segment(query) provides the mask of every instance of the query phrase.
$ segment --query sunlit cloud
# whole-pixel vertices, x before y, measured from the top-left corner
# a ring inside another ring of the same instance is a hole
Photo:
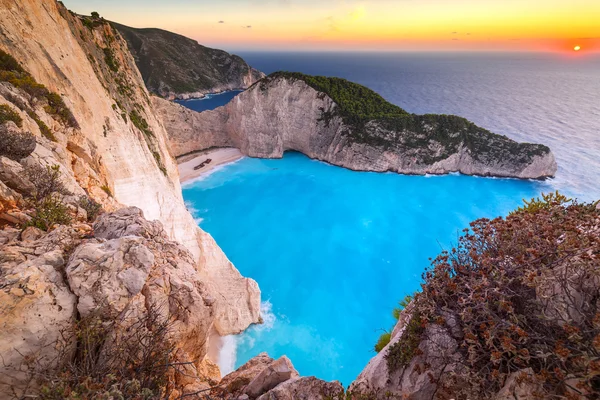
[[[205,45],[227,49],[245,49],[268,50],[272,49],[391,50],[479,50],[571,51],[575,45],[581,45],[586,52],[600,50],[600,1],[582,0],[484,0],[226,0],[171,0],[167,2],[135,0],[64,0],[65,5],[77,12],[89,14],[93,9],[108,19],[136,27],[158,27],[188,36]]]

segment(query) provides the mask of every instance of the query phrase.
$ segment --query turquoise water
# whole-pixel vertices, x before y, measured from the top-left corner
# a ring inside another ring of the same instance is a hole
[[[518,206],[523,198],[530,198],[552,188],[545,182],[482,178],[457,175],[428,177],[356,172],[311,160],[298,153],[286,153],[282,160],[242,159],[184,187],[184,196],[202,227],[210,233],[243,275],[255,278],[261,287],[266,324],[252,328],[235,340],[237,344],[236,368],[264,350],[274,357],[288,355],[301,375],[313,375],[326,380],[338,379],[346,386],[354,379],[374,354],[373,346],[381,332],[394,324],[390,311],[400,299],[418,289],[422,272],[429,264],[428,258],[455,244],[460,231],[476,218],[503,215]]]
[[[523,199],[556,189],[587,202],[600,197],[600,56],[565,57],[557,54],[369,53],[243,53],[248,63],[267,73],[283,70],[342,77],[366,85],[410,112],[456,114],[467,118],[483,127],[516,140],[548,144],[555,154],[559,167],[556,178],[545,182],[492,179],[462,176],[426,177],[353,172],[310,160],[296,153],[286,154],[283,160],[243,159],[184,189],[184,196],[204,229],[213,234],[221,247],[242,273],[257,280],[262,290],[266,324],[228,341],[222,362],[225,372],[264,350],[276,357],[287,354],[301,373],[350,383],[375,353],[371,350],[380,333],[394,324],[390,312],[398,301],[419,287],[420,276],[433,256],[457,241],[460,231],[476,218],[502,216],[519,205]],[[188,107],[206,107],[201,102],[187,102]]]

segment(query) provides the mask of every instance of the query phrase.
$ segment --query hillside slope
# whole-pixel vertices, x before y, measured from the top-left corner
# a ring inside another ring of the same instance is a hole
[[[147,87],[150,91],[163,97],[171,99],[177,98],[181,99],[193,97],[201,97],[206,94],[215,93],[236,89],[246,89],[265,75],[252,68],[240,57],[221,50],[206,47],[193,40],[177,34],[158,29],[137,29],[115,23],[111,23],[125,39],[140,71]]]

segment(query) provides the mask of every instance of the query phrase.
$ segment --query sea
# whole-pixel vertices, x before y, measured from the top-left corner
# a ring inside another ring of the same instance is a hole
[[[541,181],[473,177],[455,174],[444,176],[407,176],[390,173],[355,172],[316,161],[293,151],[278,160],[243,159],[219,168],[205,177],[184,185],[183,195],[201,228],[209,232],[244,276],[254,278],[261,287],[263,324],[250,327],[243,335],[225,337],[219,363],[224,374],[264,351],[273,357],[288,356],[300,374],[350,384],[375,354],[374,345],[380,335],[394,326],[392,311],[403,298],[419,289],[422,275],[437,254],[452,247],[472,220],[505,216],[528,199],[556,190],[585,203],[600,199],[600,56],[533,53],[240,53],[249,64],[267,73],[282,70],[345,78],[371,88],[391,102],[415,114],[436,113],[460,115],[491,131],[521,141],[547,144],[555,154],[559,168],[555,178]],[[189,107],[208,109],[222,105],[222,96],[181,103]],[[205,104],[217,97],[219,103]]]

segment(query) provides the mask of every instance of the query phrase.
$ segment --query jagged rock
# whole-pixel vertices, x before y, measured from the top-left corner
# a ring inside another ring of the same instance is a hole
[[[4,182],[8,187],[20,193],[31,194],[35,188],[27,176],[23,167],[17,162],[6,157],[0,157],[0,180]]]
[[[18,194],[8,187],[0,180],[0,213],[3,213],[5,211],[10,210],[14,208],[18,205],[20,197]]]
[[[0,245],[5,245],[11,243],[15,241],[19,238],[21,231],[22,230],[10,227],[4,227],[6,228],[0,230]]]
[[[78,230],[65,226],[61,226],[33,242],[17,242],[18,231],[13,230],[10,241],[0,248],[0,329],[1,333],[0,338],[0,384],[11,385],[24,378],[25,361],[28,356],[35,355],[35,361],[41,365],[51,363],[59,350],[54,345],[57,341],[61,332],[70,328],[75,320],[75,312],[76,298],[70,290],[60,271],[64,269],[66,262],[66,253],[80,242],[82,235]],[[0,385],[0,395],[6,393]]]
[[[18,162],[21,159],[26,157],[33,152],[36,146],[35,136],[29,132],[26,132],[18,127],[13,121],[8,121],[0,125],[0,156],[7,157]]]
[[[211,235],[198,228],[196,233],[201,251],[201,256],[198,260],[198,269],[214,296],[215,328],[221,336],[240,333],[247,328],[250,323],[260,323],[260,299],[261,293],[256,281],[242,276],[219,247]]]
[[[329,382],[323,381],[313,377],[303,377],[288,380],[266,393],[259,397],[258,400],[344,400],[344,388],[338,381]]]
[[[25,224],[31,220],[31,217],[25,213],[18,211],[12,210],[14,211],[8,211],[4,213],[0,214],[0,220],[3,220],[16,225],[21,225]]]
[[[21,232],[21,240],[25,242],[32,242],[37,240],[43,237],[44,233],[41,229],[31,226],[29,226]]]
[[[349,388],[349,392],[357,399],[364,397],[376,399],[398,399],[427,400],[431,399],[437,388],[436,383],[430,379],[430,376],[438,377],[442,372],[449,373],[458,368],[460,356],[456,351],[458,344],[453,332],[449,332],[436,325],[429,325],[419,346],[420,354],[415,356],[408,365],[395,371],[389,371],[386,356],[391,347],[400,340],[412,316],[412,308],[409,304],[400,314],[400,317],[392,332],[391,340],[368,364]],[[447,320],[452,321],[457,319],[448,315]],[[425,364],[428,368],[422,368]]]
[[[220,382],[221,378],[221,372],[219,366],[212,361],[206,356],[203,360],[197,367],[198,374],[205,379],[210,386],[215,386]]]
[[[252,399],[253,399],[270,390],[281,383],[299,376],[298,372],[296,371],[291,362],[286,356],[282,356],[281,358],[271,363],[256,376],[246,387],[243,391]]]
[[[136,207],[126,207],[109,214],[105,214],[100,216],[94,225],[94,234],[96,238],[101,238],[109,240],[121,238],[127,236],[139,236],[145,238],[152,238],[164,234],[162,225],[156,221],[152,222],[145,219],[142,210]]]
[[[244,390],[249,383],[251,382],[274,361],[267,353],[262,353],[251,359],[235,371],[223,377],[218,387],[213,390],[212,394],[227,399],[234,399],[244,394]]]
[[[78,247],[71,257],[66,269],[66,274],[71,288],[78,297],[78,311],[84,317],[89,315],[93,312],[99,312],[104,318],[111,319],[116,318],[125,308],[133,297],[140,293],[144,286],[154,262],[154,256],[142,242],[141,238],[128,237],[104,242],[88,242]]]

